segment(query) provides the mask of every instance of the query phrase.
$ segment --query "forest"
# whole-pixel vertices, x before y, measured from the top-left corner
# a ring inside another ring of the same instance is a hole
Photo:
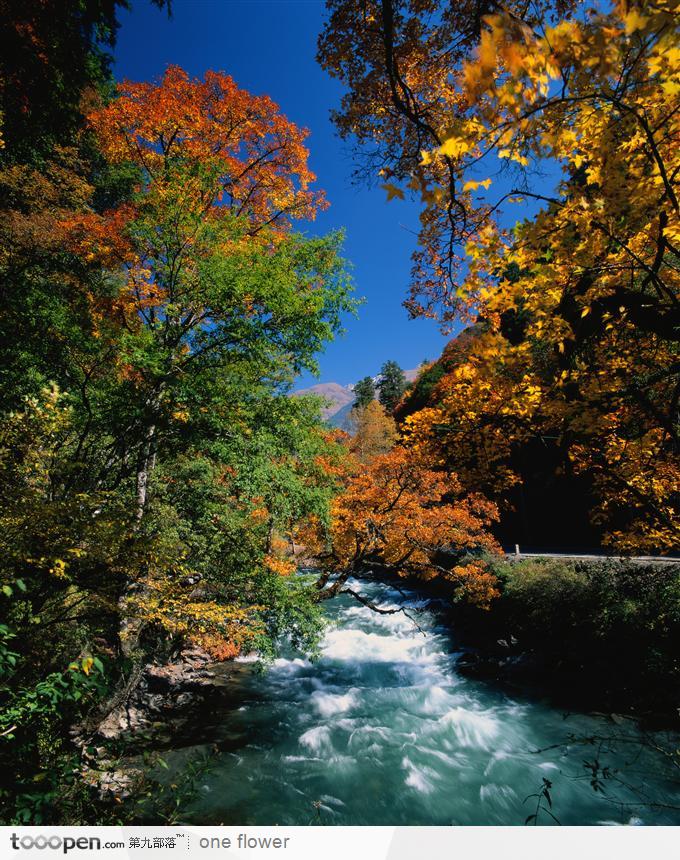
[[[340,227],[322,235],[309,228],[329,204],[308,163],[315,142],[267,95],[244,90],[225,68],[196,76],[173,64],[153,81],[116,80],[112,70],[123,0],[0,0],[0,592],[0,821],[4,824],[108,824],[182,820],[204,765],[176,765],[130,716],[181,661],[230,673],[257,657],[263,672],[295,653],[313,665],[334,635],[326,607],[340,605],[387,623],[420,625],[411,607],[383,601],[382,586],[442,604],[438,618],[461,637],[468,673],[481,682],[524,684],[561,697],[565,710],[613,714],[662,756],[675,777],[651,805],[680,822],[678,724],[680,680],[680,422],[680,22],[676,0],[486,2],[471,0],[327,0],[316,62],[343,90],[340,102],[328,105],[336,132],[351,151],[346,173],[384,198],[386,213],[407,200],[419,205],[419,230],[409,283],[390,287],[409,315],[440,325],[450,342],[407,386],[396,360],[355,384],[350,434],[327,424],[319,397],[291,396],[301,372],[318,372],[320,354],[363,310]],[[505,551],[514,543],[601,555],[596,561],[510,558]],[[612,776],[594,755],[585,764],[596,794]],[[540,787],[533,823],[545,823],[549,786]],[[301,735],[321,758],[329,734]],[[170,0],[153,0],[156,15],[173,17]],[[131,755],[145,762],[120,781]]]

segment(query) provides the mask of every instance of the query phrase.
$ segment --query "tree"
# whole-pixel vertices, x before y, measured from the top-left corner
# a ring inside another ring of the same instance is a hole
[[[79,266],[74,266],[66,248],[66,231],[62,222],[76,213],[82,213],[94,194],[94,186],[87,176],[88,162],[76,147],[54,147],[50,157],[39,164],[17,163],[0,166],[0,267],[0,408],[5,409],[21,408],[23,396],[38,397],[45,386],[55,381],[62,389],[72,380],[82,376],[85,368],[93,369],[104,351],[91,335],[93,299],[101,285]]]
[[[479,494],[465,494],[455,476],[432,470],[424,459],[411,450],[398,445],[392,451],[376,458],[349,481],[344,491],[332,503],[330,529],[317,535],[317,554],[324,573],[318,583],[321,598],[342,592],[349,577],[375,570],[388,570],[400,576],[416,576],[426,580],[438,577],[452,584],[454,590],[478,606],[486,609],[497,593],[495,577],[488,571],[483,561],[466,558],[468,552],[482,550],[492,553],[500,551],[487,529],[496,516],[495,506]],[[448,565],[442,560],[447,557],[451,560]]]
[[[394,445],[397,439],[397,431],[395,421],[376,400],[372,400],[362,408],[353,407],[352,418],[354,426],[354,432],[350,447],[350,449],[362,464],[368,464],[378,456],[387,453]]]
[[[359,381],[354,387],[355,402],[353,408],[358,409],[366,407],[375,397],[375,386],[372,377],[366,376]]]
[[[285,397],[297,370],[315,367],[314,355],[338,328],[341,314],[352,307],[340,254],[340,234],[307,240],[293,231],[295,220],[311,218],[325,203],[307,166],[306,134],[285,118],[271,99],[251,96],[223,74],[196,81],[172,67],[161,84],[109,85],[107,47],[113,46],[118,2],[47,2],[2,5],[3,59],[0,153],[0,328],[0,457],[2,524],[0,659],[0,764],[7,779],[0,795],[2,820],[41,823],[83,820],[82,762],[67,733],[76,722],[87,732],[113,707],[124,722],[127,700],[144,660],[156,660],[187,643],[199,644],[215,659],[227,659],[247,648],[271,655],[284,634],[297,647],[313,650],[320,631],[320,613],[311,583],[289,575],[296,567],[286,548],[299,522],[312,516],[325,523],[345,451],[321,423],[316,402]]]
[[[83,97],[110,83],[110,50],[114,46],[118,25],[117,10],[128,5],[122,0],[92,0],[86,3],[74,3],[67,0],[0,0],[0,36],[3,46],[0,69],[3,85],[0,91],[0,115],[4,114],[4,137],[9,159],[25,161],[32,160],[36,155],[47,156],[55,144],[62,146],[72,143],[83,122]],[[166,5],[165,0],[153,0],[158,7]]]
[[[91,412],[86,429],[90,439],[97,424],[109,447],[99,466],[103,483],[130,484],[135,494],[130,518],[141,539],[153,525],[146,520],[155,473],[174,469],[179,456],[192,451],[206,461],[207,476],[226,467],[225,487],[243,479],[244,460],[233,462],[234,446],[223,440],[233,433],[265,440],[260,431],[265,409],[277,411],[273,400],[300,368],[314,369],[314,355],[339,326],[340,313],[352,307],[338,251],[340,236],[306,240],[290,231],[292,219],[311,216],[324,199],[307,187],[313,178],[307,167],[303,133],[281,115],[269,98],[249,96],[227,76],[208,73],[205,81],[193,80],[173,66],[157,84],[122,84],[118,100],[92,112],[88,120],[108,160],[129,165],[139,176],[138,189],[130,200],[101,214],[90,213],[68,222],[72,252],[86,265],[109,271],[119,286],[101,303],[99,340],[117,340],[116,382],[107,393],[105,413]],[[129,580],[125,599],[129,608],[122,640],[134,647],[144,618],[160,619],[149,610],[150,594],[159,593],[158,607],[166,606],[169,625],[176,628],[176,603],[166,595],[168,554],[163,552],[161,565],[144,565],[145,572]],[[271,472],[267,485],[268,537],[261,545],[259,562],[270,552],[280,489]],[[253,595],[243,591],[237,599],[250,607]],[[257,452],[268,458],[278,459],[270,448]],[[140,623],[130,623],[130,611]]]
[[[108,163],[132,165],[141,172],[148,199],[161,204],[164,191],[175,194],[174,204],[217,220],[228,215],[242,216],[248,220],[251,236],[271,226],[279,232],[289,229],[294,219],[313,219],[317,210],[327,207],[323,194],[309,189],[315,177],[307,165],[308,151],[304,144],[308,132],[297,127],[280,113],[278,106],[268,96],[255,96],[239,88],[229,75],[207,71],[204,80],[192,79],[178,66],[168,66],[162,80],[152,83],[123,82],[117,86],[117,98],[109,104],[89,112],[88,122]],[[182,195],[178,189],[179,180],[187,182]]]
[[[479,44],[488,7],[484,0],[463,0],[454,4],[444,0],[423,3],[418,0],[327,0],[328,20],[318,43],[318,60],[331,76],[338,78],[347,88],[339,108],[331,114],[341,137],[355,143],[358,178],[373,181],[379,176],[390,198],[403,198],[407,192],[419,193],[423,208],[418,248],[413,256],[412,283],[406,306],[413,315],[437,316],[449,326],[467,309],[457,296],[460,274],[467,264],[464,250],[468,235],[483,227],[493,208],[469,193],[475,188],[463,189],[460,172],[460,159],[465,156],[474,164],[473,143],[479,130],[473,106],[460,86],[461,71]],[[539,28],[559,11],[570,9],[573,4],[541,0],[530,5],[514,2],[507,4],[508,14]]]
[[[0,599],[5,600],[0,636],[1,763],[11,788],[0,795],[3,818],[46,822],[59,817],[68,801],[59,791],[60,778],[79,783],[78,752],[68,743],[67,728],[91,710],[118,708],[121,719],[140,666],[188,643],[198,644],[216,659],[228,659],[244,649],[271,655],[284,633],[298,647],[312,649],[320,631],[320,612],[311,583],[288,575],[296,568],[287,551],[288,540],[303,519],[326,522],[345,450],[321,422],[316,401],[286,396],[297,370],[315,367],[315,354],[339,327],[341,314],[353,307],[340,253],[341,235],[305,239],[293,231],[294,219],[311,217],[324,198],[310,189],[303,132],[287,121],[268,98],[254,98],[221,74],[196,82],[174,68],[161,84],[123,86],[119,100],[93,106],[89,115],[90,149],[102,151],[89,163],[77,147],[58,148],[41,164],[9,164],[0,177],[10,206],[0,218],[0,258],[8,301],[3,307],[2,406],[0,417],[3,553],[0,565]],[[49,789],[36,793],[34,775],[50,770]]]
[[[3,47],[0,68],[0,470],[2,474],[2,533],[0,655],[0,764],[4,777],[0,798],[0,819],[17,823],[77,823],[85,793],[79,752],[69,741],[69,730],[102,701],[118,672],[110,656],[118,625],[116,597],[125,573],[139,561],[130,544],[123,500],[93,480],[74,484],[74,474],[88,471],[77,443],[95,386],[107,373],[116,344],[102,344],[93,334],[93,309],[104,293],[109,296],[112,284],[75,263],[67,248],[64,220],[84,211],[95,198],[119,200],[129,187],[128,178],[102,173],[102,160],[82,128],[84,112],[110,84],[108,48],[114,43],[118,2],[0,1],[0,31]],[[95,797],[86,799],[94,814]]]
[[[65,253],[65,218],[88,207],[112,206],[129,193],[135,177],[107,166],[83,127],[85,115],[100,98],[111,98],[113,83],[110,69],[118,25],[117,12],[130,4],[116,0],[0,0],[0,39],[4,48],[0,57],[0,297],[0,408],[22,408],[22,396],[40,397],[44,387],[55,381],[64,392],[75,380],[92,371],[98,360],[108,361],[91,336],[93,300],[103,286]],[[164,0],[152,0],[156,6],[170,8]]]
[[[480,316],[482,331],[467,360],[447,378],[442,407],[413,417],[415,439],[428,440],[455,469],[458,439],[479,451],[482,460],[504,462],[499,478],[515,481],[506,456],[533,436],[557,440],[567,469],[594,479],[597,495],[590,517],[609,524],[608,542],[624,550],[670,551],[680,542],[677,524],[679,372],[677,367],[678,227],[678,39],[677,18],[667,4],[622,4],[581,16],[581,7],[540,5],[463,19],[466,7],[439,15],[415,3],[387,0],[368,11],[373,25],[359,32],[359,3],[332,3],[338,32],[327,31],[321,43],[321,59],[351,86],[337,120],[346,131],[361,107],[367,108],[358,136],[375,139],[384,174],[420,193],[425,207],[410,307],[414,314],[439,315],[443,322]],[[536,185],[531,167],[553,162],[564,176],[552,193]],[[510,231],[499,212],[523,205],[524,218]]]
[[[393,412],[402,396],[406,387],[406,381],[405,376],[400,366],[395,362],[390,360],[384,363],[381,369],[380,379],[378,383],[379,401],[388,413]]]

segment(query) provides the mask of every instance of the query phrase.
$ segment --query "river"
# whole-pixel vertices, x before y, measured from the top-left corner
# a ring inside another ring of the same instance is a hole
[[[319,660],[313,663],[292,655],[280,658],[262,674],[244,665],[237,709],[205,715],[211,752],[210,765],[182,815],[187,821],[203,824],[520,825],[536,811],[538,798],[533,797],[549,780],[551,808],[543,795],[537,824],[562,824],[679,824],[680,811],[639,804],[641,790],[654,804],[680,805],[680,781],[666,781],[657,756],[636,744],[633,724],[585,715],[568,715],[544,702],[509,695],[487,683],[466,678],[455,670],[460,649],[427,600],[377,584],[355,586],[385,607],[405,605],[418,621],[421,631],[403,614],[379,615],[345,595],[328,602],[329,625]],[[602,791],[595,791],[585,762],[598,759],[612,769]],[[628,740],[609,752],[609,744],[583,745],[570,737],[622,735]]]

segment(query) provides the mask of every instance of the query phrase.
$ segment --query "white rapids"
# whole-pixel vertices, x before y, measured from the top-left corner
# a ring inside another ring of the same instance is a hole
[[[423,599],[410,598],[382,584],[353,584],[384,607],[407,606],[421,630],[401,612],[382,616],[345,595],[328,602],[330,624],[317,662],[293,656],[279,658],[263,673],[252,672],[243,683],[241,706],[228,712],[215,726],[213,742],[220,751],[204,778],[205,784],[186,810],[186,818],[195,823],[282,824],[522,824],[536,809],[537,797],[545,778],[552,783],[550,812],[563,824],[679,823],[679,813],[636,805],[640,794],[613,781],[605,794],[593,791],[582,764],[589,752],[577,740],[613,727],[596,716],[566,715],[541,702],[511,697],[489,685],[456,673],[456,644]],[[677,791],[654,772],[656,762],[649,760],[645,790],[663,804],[680,803]],[[555,824],[547,812],[540,811],[538,824]],[[613,768],[625,761],[613,752],[607,763]]]

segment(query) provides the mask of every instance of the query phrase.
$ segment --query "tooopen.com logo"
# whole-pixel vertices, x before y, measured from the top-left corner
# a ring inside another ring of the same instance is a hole
[[[34,837],[26,835],[20,837],[14,833],[9,837],[13,850],[29,850],[35,848],[41,850],[47,849],[58,850],[65,854],[74,849],[85,850],[94,850],[124,848],[125,842],[107,842],[102,845],[101,840],[96,837],[67,837],[38,835]]]

